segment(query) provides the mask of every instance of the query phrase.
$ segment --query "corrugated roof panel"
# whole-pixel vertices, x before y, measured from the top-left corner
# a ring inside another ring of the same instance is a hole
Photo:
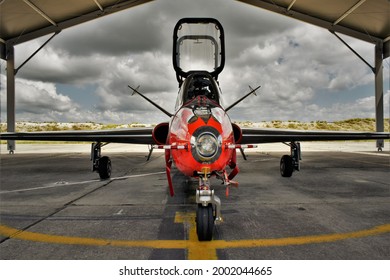
[[[28,33],[38,31],[54,25],[33,8],[37,8],[52,21],[58,24],[74,19],[74,24],[78,24],[86,20],[91,20],[105,14],[109,14],[115,12],[152,1],[150,0],[97,0],[101,7],[108,9],[102,12],[98,4],[93,0],[8,0],[3,0],[0,5],[0,37],[2,41],[12,40]],[[78,20],[84,16],[92,13],[96,13],[90,17]],[[42,32],[36,32],[37,36],[42,36]],[[54,32],[50,28],[47,33]],[[66,27],[73,25],[68,23]],[[32,39],[30,35],[27,39]]]
[[[0,38],[6,40],[10,38],[19,36],[21,34],[27,33],[45,26],[50,23],[38,14],[26,4],[21,0],[6,1],[0,6]]]
[[[390,35],[390,1],[384,0],[385,2],[378,0],[374,1],[368,0],[360,6],[340,23],[351,28],[355,28],[370,35],[378,37],[384,39]]]

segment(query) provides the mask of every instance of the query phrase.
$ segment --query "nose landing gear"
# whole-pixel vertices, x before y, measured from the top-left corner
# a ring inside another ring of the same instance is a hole
[[[196,192],[196,202],[198,206],[196,216],[196,226],[198,238],[199,241],[211,241],[213,237],[214,223],[222,221],[221,212],[221,202],[219,197],[214,194],[214,190],[210,188],[210,184],[208,178],[208,173],[204,172],[203,174],[200,174],[199,181],[199,186]]]
[[[196,201],[198,205],[196,216],[196,224],[198,239],[200,241],[211,241],[213,236],[213,231],[215,222],[222,222],[221,211],[221,202],[219,198],[214,194],[214,190],[209,189],[205,190],[200,190],[198,189],[196,193]]]

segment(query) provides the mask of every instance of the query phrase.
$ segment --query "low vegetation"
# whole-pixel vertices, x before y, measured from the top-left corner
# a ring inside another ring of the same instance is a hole
[[[318,120],[319,121],[303,122],[294,120],[282,121],[280,120],[266,121],[255,123],[248,121],[240,122],[236,122],[239,126],[243,127],[266,128],[286,129],[309,130],[318,130],[341,131],[364,131],[371,132],[376,131],[376,126],[375,119],[369,118],[356,118],[340,121],[330,122]],[[385,119],[385,131],[389,131],[389,119]]]
[[[102,130],[117,129],[141,127],[146,127],[151,125],[139,124],[141,123],[121,124],[101,124],[92,122],[82,123],[70,123],[48,122],[16,122],[16,132],[28,132],[51,131],[55,131],[78,130]],[[1,131],[3,132],[7,131],[7,125],[1,122],[0,127]]]
[[[245,121],[235,123],[242,127],[259,128],[293,129],[304,130],[321,130],[344,131],[376,131],[375,119],[367,118],[355,118],[346,120],[333,122],[321,121],[302,122],[294,120],[283,121],[279,120],[257,122]],[[21,132],[57,131],[70,130],[97,130],[120,129],[147,127],[152,127],[155,125],[150,125],[137,123],[125,124],[101,124],[92,122],[82,123],[70,123],[48,122],[41,123],[35,122],[18,122],[16,125],[16,131]],[[389,119],[385,119],[385,131],[389,131]],[[1,131],[3,132],[7,131],[7,125],[3,123],[0,126]]]

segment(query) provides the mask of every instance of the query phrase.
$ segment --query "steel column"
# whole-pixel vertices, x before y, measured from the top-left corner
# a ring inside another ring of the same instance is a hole
[[[384,132],[384,106],[383,83],[383,42],[377,42],[375,48],[375,102],[376,108],[376,132]],[[377,146],[378,150],[382,150],[384,146],[384,140],[377,140]]]
[[[7,45],[6,50],[7,72],[7,132],[15,132],[15,58],[14,53],[15,55],[14,46],[12,45]],[[15,151],[15,140],[7,140],[7,148],[11,154]]]

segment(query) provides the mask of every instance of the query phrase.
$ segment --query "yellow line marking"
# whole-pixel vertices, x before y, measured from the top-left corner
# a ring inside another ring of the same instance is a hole
[[[301,245],[308,244],[334,242],[348,239],[361,238],[390,233],[390,224],[384,224],[372,228],[354,232],[303,236],[293,237],[262,239],[238,240],[227,241],[225,240],[216,240],[208,242],[198,242],[196,232],[195,217],[195,213],[183,213],[177,212],[175,219],[175,223],[183,223],[189,227],[189,240],[119,240],[79,237],[75,237],[59,235],[54,235],[25,231],[10,227],[0,224],[0,235],[14,239],[38,242],[73,245],[105,246],[128,247],[138,247],[158,249],[184,249],[188,250],[188,259],[217,259],[217,249],[245,248],[264,247]]]
[[[177,212],[175,218],[175,223],[183,223],[189,225],[189,239],[188,256],[188,260],[217,260],[217,254],[216,249],[212,242],[199,242],[196,231],[196,224],[195,220],[196,214],[194,213],[185,213]]]

